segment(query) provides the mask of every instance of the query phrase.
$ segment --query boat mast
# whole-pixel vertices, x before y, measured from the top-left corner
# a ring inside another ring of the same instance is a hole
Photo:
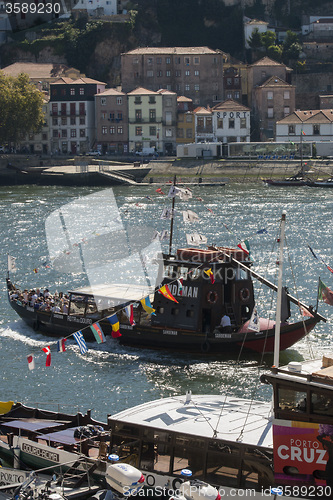
[[[173,232],[174,215],[175,197],[176,196],[173,196],[172,200],[171,219],[170,226],[170,230],[169,249],[169,255],[171,255],[172,244]],[[174,177],[173,186],[177,185],[176,184],[176,174]]]
[[[303,129],[301,129],[300,146],[301,165],[301,170],[302,174],[304,173],[303,170]]]
[[[273,363],[276,368],[280,367],[279,366],[280,342],[281,311],[282,297],[282,286],[283,264],[283,248],[284,244],[285,228],[286,213],[287,212],[283,211],[281,221],[280,232],[280,236],[278,240],[280,244],[279,250],[278,271],[278,277],[277,300],[276,319],[275,330],[274,353],[274,359]]]

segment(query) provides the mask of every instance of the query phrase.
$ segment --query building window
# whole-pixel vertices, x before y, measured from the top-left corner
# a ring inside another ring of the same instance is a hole
[[[268,91],[267,94],[267,99],[269,100],[273,99],[273,92],[272,91]]]
[[[85,117],[80,117],[79,122],[80,125],[85,125]]]
[[[136,57],[134,57],[132,61],[133,64],[138,64],[139,63],[139,59]]]
[[[122,105],[122,97],[117,97],[117,105]]]
[[[42,140],[45,141],[47,140],[47,133],[43,133],[42,136]]]
[[[320,135],[320,126],[318,124],[314,124],[316,125],[313,125],[313,135]]]
[[[123,134],[123,127],[122,126],[118,126],[117,129],[117,133],[119,134]]]
[[[181,85],[180,84],[176,84],[176,92],[181,92]]]
[[[160,70],[158,71],[157,72],[157,77],[162,77],[163,76],[163,72]]]
[[[110,134],[115,134],[115,126],[110,126],[109,130]]]
[[[153,70],[147,70],[147,77],[153,77]]]
[[[102,112],[101,115],[101,119],[105,120],[107,116],[107,113],[106,112]]]
[[[185,91],[189,91],[190,89],[190,85],[189,84],[185,84]]]
[[[234,79],[234,84],[237,85],[239,84],[239,79],[240,78],[236,77]]]
[[[123,119],[123,115],[122,112],[118,112],[117,116],[117,120],[120,121]]]
[[[80,87],[79,90],[79,95],[84,95],[84,88]]]
[[[284,98],[285,100],[290,99],[290,91],[284,91]]]
[[[82,137],[80,138],[85,137],[85,129],[80,129],[80,137]]]
[[[171,76],[171,72],[172,71],[168,70],[166,72],[166,77],[170,77]]]
[[[150,109],[149,112],[149,121],[151,122],[155,122],[156,120],[156,110],[154,109]]]
[[[102,133],[103,135],[107,134],[108,130],[107,126],[102,126]]]
[[[198,57],[194,57],[194,64],[200,64],[200,58]]]
[[[177,77],[181,77],[181,70],[176,70],[175,73],[176,78]]]
[[[63,138],[67,137],[67,130],[66,129],[62,129],[61,134],[61,135]]]
[[[186,137],[188,138],[192,138],[192,129],[186,129]]]
[[[152,136],[156,136],[156,127],[154,126],[150,126],[149,129],[149,134]]]
[[[183,138],[184,136],[184,129],[182,128],[177,128],[177,138]]]
[[[148,57],[147,59],[147,63],[148,65],[152,65],[153,63],[153,58],[152,57]]]
[[[234,98],[236,99],[240,99],[240,92],[239,91],[235,91],[234,94]]]
[[[199,84],[195,84],[194,86],[194,90],[197,91],[201,90],[200,89],[200,85]]]
[[[172,129],[168,128],[170,129],[166,129],[165,132],[165,136],[167,137],[171,137],[173,136],[172,131]]]
[[[185,71],[185,76],[190,76],[190,71],[188,70]]]
[[[288,130],[288,134],[291,135],[295,135],[295,125],[289,125]]]
[[[75,88],[70,88],[70,95],[73,96],[75,95]]]
[[[58,138],[58,131],[57,130],[53,130],[53,138]]]
[[[135,135],[138,136],[142,136],[142,127],[136,127],[135,130]]]
[[[234,119],[231,119],[230,117],[229,122],[229,129],[234,129],[235,127],[235,123]]]
[[[187,114],[186,117],[186,122],[189,123],[193,123],[193,115],[191,114]]]
[[[217,121],[217,128],[222,129],[223,127],[223,119],[219,118]]]
[[[110,113],[110,117],[109,115],[110,121],[114,121],[114,112]]]
[[[72,138],[76,137],[76,129],[71,129],[70,133],[71,131],[71,136]]]
[[[290,107],[284,107],[284,116],[286,116],[290,114]]]
[[[166,87],[169,92],[170,90],[171,92],[172,88],[171,84],[167,84],[167,85]]]
[[[61,124],[63,125],[67,125],[67,118],[66,117],[62,117],[61,120]]]
[[[174,60],[175,64],[180,64],[181,60],[180,57],[175,57]]]
[[[232,92],[227,92],[226,95],[227,100],[228,99],[232,99]]]
[[[273,107],[269,107],[268,109],[267,107],[267,117],[269,118],[273,118],[274,114],[274,109]]]
[[[200,75],[200,71],[199,70],[195,70],[194,73],[195,76],[199,76]]]
[[[106,97],[101,97],[100,101],[101,105],[106,105]]]
[[[171,64],[171,58],[170,57],[166,57],[165,60],[166,64]]]
[[[136,105],[137,104],[141,104],[142,102],[141,98],[140,96],[136,96],[134,101]]]
[[[240,128],[246,128],[246,118],[240,118]]]
[[[232,85],[232,79],[231,78],[227,78],[227,85],[230,86]]]
[[[58,119],[57,118],[53,118],[52,121],[53,126],[57,126],[58,124]]]
[[[149,103],[151,104],[155,104],[156,102],[156,97],[154,96],[149,96]]]
[[[189,65],[190,63],[190,58],[188,57],[184,57],[184,63],[185,65]]]
[[[75,125],[76,123],[76,117],[75,116],[73,117],[74,116],[70,117],[70,125]]]
[[[157,57],[156,60],[156,64],[162,64],[162,58],[161,57]]]
[[[142,118],[142,111],[139,109],[135,111],[135,121],[137,122],[141,122]]]
[[[168,127],[168,125],[172,125],[172,112],[170,111],[166,111],[165,114],[165,123]]]

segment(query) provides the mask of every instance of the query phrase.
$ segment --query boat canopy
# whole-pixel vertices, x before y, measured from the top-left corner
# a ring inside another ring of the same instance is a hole
[[[271,403],[247,400],[241,400],[237,398],[218,395],[201,395],[191,396],[187,395],[160,399],[137,406],[114,415],[108,419],[109,423],[114,422],[117,427],[123,425],[127,428],[132,425],[168,432],[174,432],[213,439],[222,439],[228,441],[240,440],[241,443],[257,446],[272,447],[273,442],[272,431],[272,422],[270,418]]]
[[[70,428],[59,431],[43,434],[39,436],[38,435],[38,439],[55,442],[63,444],[67,444],[69,445],[78,443],[81,441],[85,441],[87,437],[79,438],[74,437],[74,434],[75,430],[79,427],[72,427]]]
[[[47,421],[33,419],[29,420],[16,420],[9,422],[0,424],[3,426],[34,432],[45,428],[57,427],[64,424],[61,422]]]
[[[93,296],[96,300],[96,298],[120,300],[124,303],[130,301],[138,301],[155,291],[144,285],[126,284],[100,284],[93,287],[84,287],[68,292],[72,295]]]

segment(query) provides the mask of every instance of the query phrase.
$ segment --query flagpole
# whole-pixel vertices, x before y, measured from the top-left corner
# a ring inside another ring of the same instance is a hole
[[[301,129],[300,147],[301,163],[301,171],[303,175],[303,129]]]
[[[319,296],[320,280],[320,275],[318,279],[317,295],[316,308],[315,310],[318,311],[319,301]]]
[[[282,293],[282,286],[283,264],[283,250],[284,242],[285,228],[286,212],[282,213],[280,232],[279,240],[280,246],[279,252],[279,256],[278,281],[277,297],[276,314],[275,334],[274,341],[274,365],[277,369],[279,366],[280,342],[281,313]]]
[[[174,213],[175,200],[175,196],[173,196],[172,200],[171,219],[170,226],[170,230],[169,249],[169,255],[171,255],[172,244],[173,232]],[[177,185],[176,184],[176,174],[174,177],[173,186]]]

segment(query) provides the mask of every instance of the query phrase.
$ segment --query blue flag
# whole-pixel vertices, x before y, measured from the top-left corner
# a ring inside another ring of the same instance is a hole
[[[81,331],[79,331],[73,334],[73,335],[80,349],[81,354],[85,354],[88,350],[87,346],[84,339],[83,335]]]

